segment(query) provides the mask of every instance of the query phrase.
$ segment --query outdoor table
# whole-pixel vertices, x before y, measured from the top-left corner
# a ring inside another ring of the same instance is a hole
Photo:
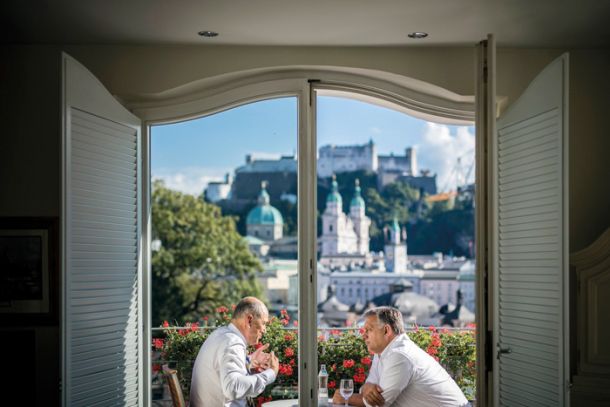
[[[298,399],[287,399],[285,400],[279,400],[268,402],[262,404],[263,407],[298,407]],[[331,407],[344,407],[344,404],[334,404],[332,403],[332,399],[329,399],[329,403],[328,406]]]

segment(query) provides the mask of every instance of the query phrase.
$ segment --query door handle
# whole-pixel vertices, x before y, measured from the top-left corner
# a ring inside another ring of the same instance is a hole
[[[512,353],[512,349],[509,347],[503,348],[498,345],[498,348],[497,359],[500,359],[500,356],[503,354],[510,354]]]

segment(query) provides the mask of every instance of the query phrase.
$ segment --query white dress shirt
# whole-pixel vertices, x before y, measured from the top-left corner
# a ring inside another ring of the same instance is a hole
[[[267,385],[273,382],[276,377],[275,372],[270,368],[260,373],[250,375],[246,366],[247,346],[245,338],[232,323],[225,327],[217,328],[207,339],[202,346],[194,363],[191,383],[190,400],[190,407],[241,407],[246,406],[246,397],[254,397],[262,393]]]
[[[405,334],[401,334],[394,339],[384,350],[381,354],[374,356],[370,372],[365,383],[380,385],[385,402],[384,406],[403,407],[457,407],[467,406],[468,402],[461,390],[440,364],[418,346]],[[364,402],[367,407],[372,407],[365,400]]]

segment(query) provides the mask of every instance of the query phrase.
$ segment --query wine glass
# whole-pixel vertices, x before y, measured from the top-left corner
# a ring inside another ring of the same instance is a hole
[[[354,391],[353,379],[341,379],[340,388],[340,392],[341,396],[345,399],[345,406],[348,406],[348,400],[353,393]]]

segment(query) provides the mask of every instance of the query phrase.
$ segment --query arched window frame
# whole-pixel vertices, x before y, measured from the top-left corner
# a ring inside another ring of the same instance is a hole
[[[230,73],[197,81],[155,94],[119,96],[120,100],[133,112],[143,120],[143,177],[150,180],[150,126],[178,122],[207,116],[246,104],[281,97],[298,97],[298,199],[299,203],[316,202],[316,166],[317,152],[315,128],[316,95],[342,97],[359,100],[405,113],[415,117],[439,123],[459,125],[473,125],[475,118],[475,97],[459,95],[437,86],[414,79],[386,72],[345,67],[305,66],[275,67]],[[304,334],[299,335],[299,350],[315,349],[317,340],[316,319],[317,306],[316,299],[317,269],[316,208],[311,205],[299,204],[298,236],[299,240],[299,326]],[[307,400],[317,386],[316,377],[317,353],[306,351],[299,355],[300,399]],[[150,252],[144,255],[143,266],[145,271],[144,284],[144,331],[149,333],[151,328],[150,317]],[[150,214],[150,184],[144,183],[143,194],[144,199],[143,206],[144,213]],[[151,219],[148,215],[148,224],[143,231],[143,240],[150,240]]]

